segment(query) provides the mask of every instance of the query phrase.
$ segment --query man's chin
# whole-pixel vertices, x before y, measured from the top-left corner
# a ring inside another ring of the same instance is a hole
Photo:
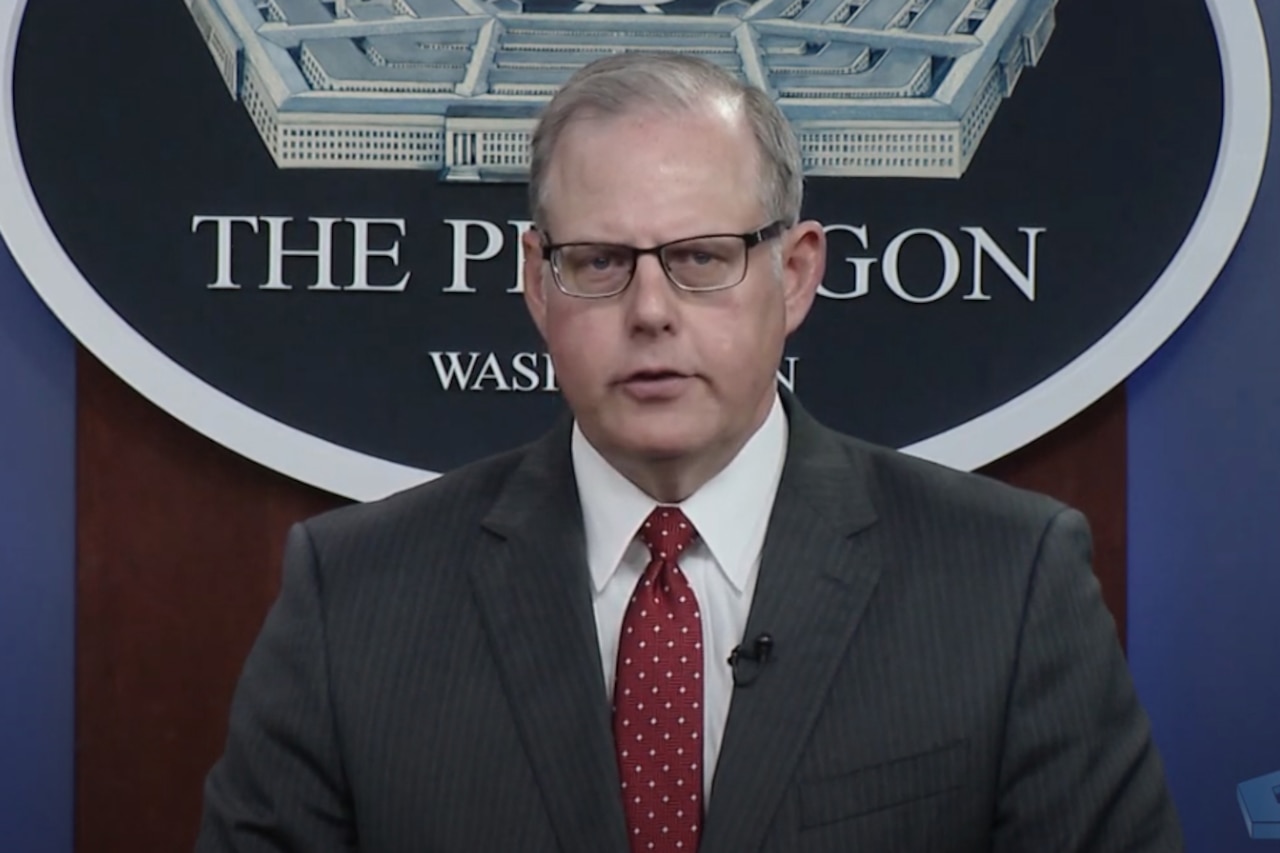
[[[712,413],[700,414],[687,411],[678,412],[623,408],[610,412],[610,417],[596,421],[594,430],[584,425],[584,429],[589,439],[600,438],[600,442],[593,442],[604,455],[618,454],[629,460],[649,464],[663,464],[696,457],[708,446],[711,432],[707,427]]]
[[[615,445],[625,455],[637,461],[654,464],[661,464],[677,462],[697,455],[702,443],[698,437],[685,432],[644,432],[621,435]]]

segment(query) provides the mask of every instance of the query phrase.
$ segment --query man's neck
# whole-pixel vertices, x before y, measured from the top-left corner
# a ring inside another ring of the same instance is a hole
[[[727,466],[737,454],[745,443],[745,439],[736,445],[710,457],[703,456],[693,461],[683,458],[637,460],[630,458],[609,459],[610,463],[627,479],[659,503],[673,504],[682,502],[697,491]]]
[[[675,504],[684,501],[728,466],[766,421],[776,401],[776,396],[771,396],[756,418],[750,429],[745,431],[732,442],[704,449],[701,453],[667,457],[646,457],[614,451],[592,442],[602,457],[625,478],[659,503]]]

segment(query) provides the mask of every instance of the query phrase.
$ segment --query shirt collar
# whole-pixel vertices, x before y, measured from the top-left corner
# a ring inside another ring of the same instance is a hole
[[[742,592],[761,547],[785,459],[788,431],[787,418],[777,395],[763,424],[724,469],[680,505],[723,573],[737,591]],[[610,465],[588,441],[575,421],[571,441],[571,453],[583,517],[588,563],[595,591],[600,593],[617,570],[638,529],[657,503]]]

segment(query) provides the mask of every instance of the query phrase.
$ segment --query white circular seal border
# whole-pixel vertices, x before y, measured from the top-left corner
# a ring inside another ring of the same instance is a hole
[[[1206,198],[1186,239],[1151,289],[1109,332],[1067,365],[1017,397],[978,417],[903,449],[912,454],[966,470],[977,468],[1018,448],[1062,424],[1121,382],[1175,332],[1215,281],[1232,252],[1253,206],[1265,164],[1270,130],[1270,76],[1264,32],[1254,3],[1240,0],[1205,0],[1218,36],[1224,76],[1224,125],[1217,162]],[[17,140],[13,98],[15,46],[26,0],[0,0],[0,25],[4,31],[0,70],[0,118],[3,134],[0,159],[0,233],[34,289],[81,344],[141,394],[189,426],[243,456],[303,482],[357,500],[375,499],[439,475],[351,450],[286,425],[239,402],[183,368],[150,343],[111,309],[66,255],[38,205],[24,169]]]

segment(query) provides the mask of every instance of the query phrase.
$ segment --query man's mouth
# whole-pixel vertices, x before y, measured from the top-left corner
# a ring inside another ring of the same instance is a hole
[[[640,382],[663,381],[674,379],[688,378],[684,374],[674,370],[660,369],[654,370],[647,370],[637,371],[631,374],[626,378],[625,382]]]
[[[662,369],[650,369],[637,371],[627,375],[621,384],[626,391],[632,395],[644,399],[664,399],[674,397],[681,392],[692,377],[688,374],[674,370]]]

